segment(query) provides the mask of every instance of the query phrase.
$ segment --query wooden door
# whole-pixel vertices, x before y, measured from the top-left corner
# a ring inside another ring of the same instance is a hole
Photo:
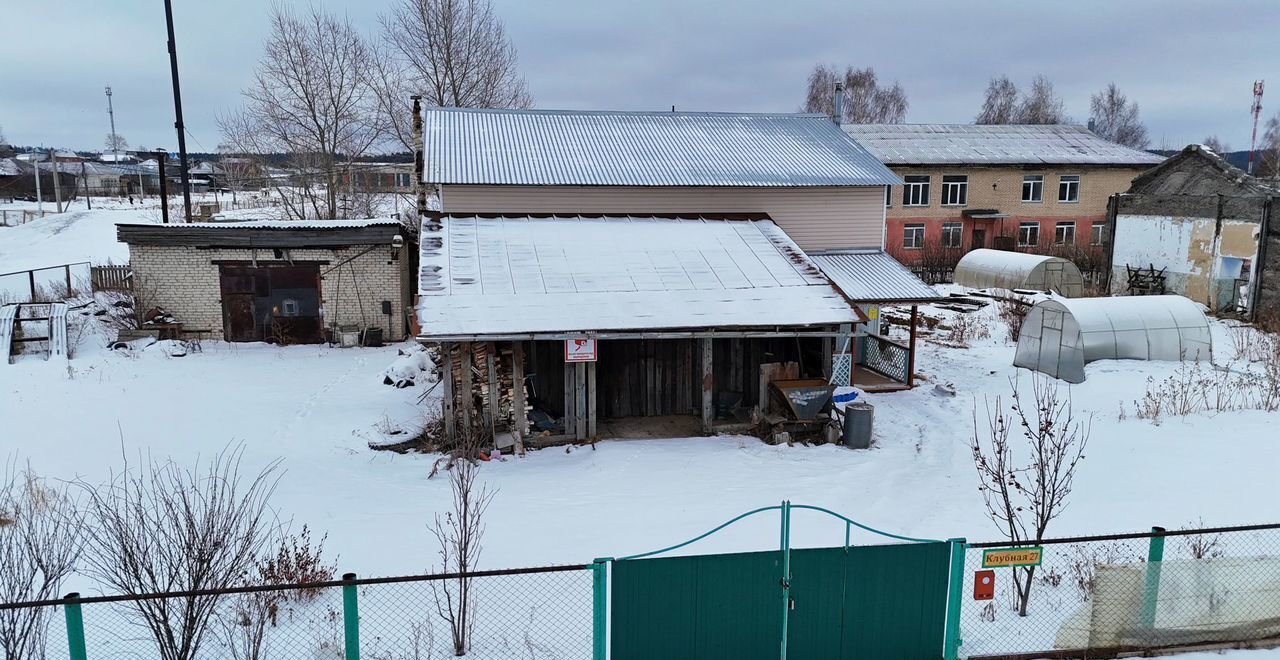
[[[986,248],[986,229],[974,229],[972,233],[971,248],[972,249]]]
[[[255,317],[255,269],[249,267],[231,266],[221,266],[220,275],[224,329],[224,335],[227,341],[253,341],[261,339]]]

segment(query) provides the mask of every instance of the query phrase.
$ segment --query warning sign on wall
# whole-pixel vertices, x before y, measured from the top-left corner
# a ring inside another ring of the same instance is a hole
[[[565,340],[565,362],[593,362],[597,361],[597,344],[595,339],[587,339],[571,339]]]

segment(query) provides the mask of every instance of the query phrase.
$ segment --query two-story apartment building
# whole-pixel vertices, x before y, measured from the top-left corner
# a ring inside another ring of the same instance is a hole
[[[845,125],[843,129],[903,179],[903,184],[891,186],[886,192],[886,248],[903,262],[917,262],[943,250],[956,258],[971,249],[990,247],[1040,252],[1063,246],[1102,246],[1109,197],[1127,189],[1137,175],[1162,161],[1162,157],[1106,141],[1083,127],[1068,125],[979,125],[896,124],[890,125]]]

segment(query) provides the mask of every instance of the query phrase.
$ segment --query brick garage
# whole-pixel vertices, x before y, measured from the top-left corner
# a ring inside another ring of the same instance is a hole
[[[325,330],[339,327],[380,328],[388,342],[406,338],[409,323],[405,312],[412,309],[410,278],[415,252],[412,246],[395,247],[396,237],[404,233],[395,219],[299,223],[278,221],[176,225],[118,225],[119,240],[129,245],[135,290],[146,306],[160,306],[182,322],[185,330],[208,330],[212,338],[233,341],[280,341],[310,344],[325,339]]]

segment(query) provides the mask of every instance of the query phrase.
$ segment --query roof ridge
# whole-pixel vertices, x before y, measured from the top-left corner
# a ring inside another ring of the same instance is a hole
[[[551,109],[475,108],[443,107],[427,107],[423,112],[437,112],[483,114],[539,114],[554,115],[558,114],[581,115],[621,115],[644,116],[737,116],[810,119],[816,118],[829,119],[827,115],[819,113],[756,112],[736,111],[676,111],[654,110],[610,110],[588,109]]]

